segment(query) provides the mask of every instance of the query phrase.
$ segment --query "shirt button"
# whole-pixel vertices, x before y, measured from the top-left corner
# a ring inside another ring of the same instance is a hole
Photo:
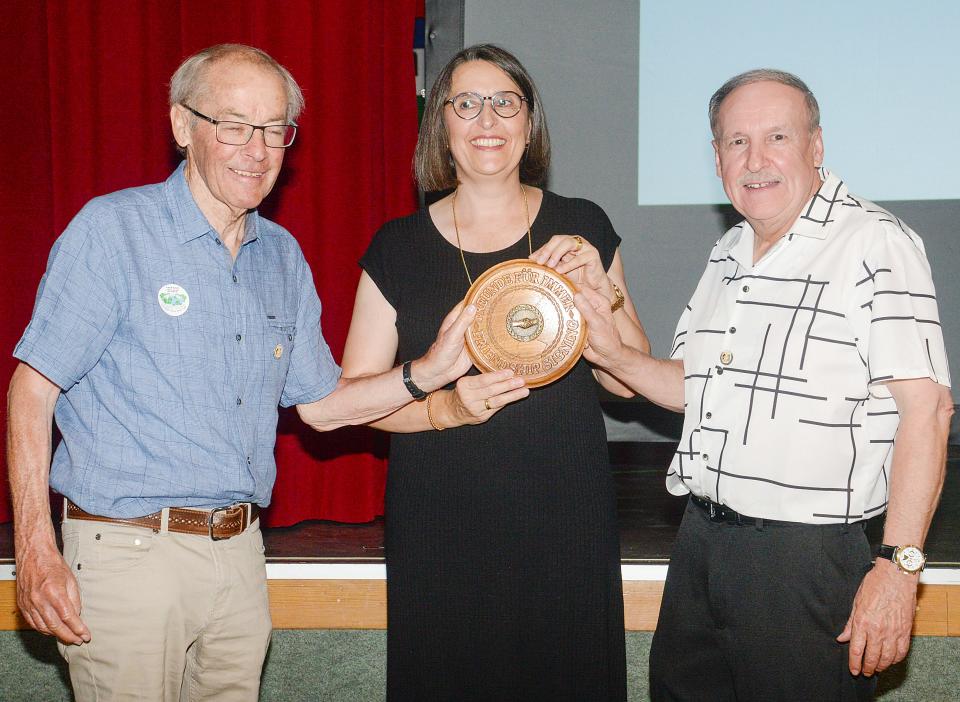
[[[729,365],[733,359],[733,355],[730,351],[725,351],[720,354],[720,362],[725,365]]]
[[[236,398],[236,403],[238,406],[242,404],[242,399],[239,397]]]
[[[742,288],[742,292],[747,293],[749,293],[750,289],[751,288],[747,285],[744,285]]]
[[[242,336],[241,334],[237,334],[236,337],[235,336],[237,342],[240,342],[242,338]]]
[[[236,283],[238,282],[238,278],[237,275],[233,275],[232,278],[233,282]]]
[[[710,412],[706,412],[705,414],[705,418],[707,419],[711,419],[712,417],[712,413]]]
[[[717,375],[721,375],[723,372],[723,368],[721,367],[716,367],[716,373]]]
[[[732,326],[729,329],[729,333],[733,334],[737,332],[736,327]]]
[[[291,334],[288,334],[287,337],[288,341],[292,341],[292,337],[293,338]]]
[[[247,465],[251,465],[251,457],[247,456],[249,457],[246,457],[246,461]]]
[[[216,239],[216,245],[221,246],[222,246],[222,243],[220,239]]]
[[[704,462],[708,462],[709,460],[709,455],[705,453],[701,455]]]

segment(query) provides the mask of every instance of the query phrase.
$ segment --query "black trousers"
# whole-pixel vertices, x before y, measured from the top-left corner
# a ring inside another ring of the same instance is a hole
[[[861,525],[784,525],[744,526],[712,521],[704,510],[689,502],[672,554],[659,619],[650,654],[650,689],[652,701],[820,702],[873,700],[877,678],[851,675],[847,666],[848,645],[835,642],[844,627],[861,580],[871,566],[869,546]]]

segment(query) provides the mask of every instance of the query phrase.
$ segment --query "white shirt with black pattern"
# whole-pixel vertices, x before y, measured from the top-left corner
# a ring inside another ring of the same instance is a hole
[[[667,475],[667,489],[678,496],[689,491],[754,517],[808,523],[845,523],[872,517],[886,508],[893,443],[900,417],[884,381],[926,377],[949,387],[949,370],[930,269],[921,239],[896,217],[874,204],[850,194],[840,178],[821,168],[822,185],[788,233],[754,265],[753,260],[754,231],[746,221],[730,229],[713,248],[705,272],[679,322],[671,356],[684,362],[685,417],[681,440]]]

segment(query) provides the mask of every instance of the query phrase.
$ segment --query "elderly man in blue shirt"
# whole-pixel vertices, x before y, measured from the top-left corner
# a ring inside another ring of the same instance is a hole
[[[469,366],[462,339],[473,309],[450,316],[426,356],[380,375],[345,381],[320,332],[320,304],[309,267],[292,235],[255,212],[277,180],[286,147],[292,145],[303,97],[291,74],[261,50],[239,45],[217,45],[188,58],[172,76],[169,112],[174,136],[186,159],[164,183],[125,190],[94,199],[83,208],[52,248],[31,321],[13,353],[20,361],[9,390],[9,469],[14,508],[19,609],[31,627],[58,638],[77,699],[255,700],[271,627],[258,511],[269,503],[276,470],[274,458],[278,406],[296,406],[304,422],[321,431],[377,419],[462,375]],[[62,557],[58,551],[50,515],[48,484],[65,496]],[[63,439],[51,461],[51,420],[54,415]]]

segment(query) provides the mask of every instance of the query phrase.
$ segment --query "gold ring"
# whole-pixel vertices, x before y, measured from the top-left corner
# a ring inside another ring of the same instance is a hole
[[[489,411],[492,409],[489,403],[489,398],[485,398],[487,399],[484,399],[484,406],[487,411]]]
[[[579,235],[572,235],[572,237],[577,244],[574,250],[574,254],[578,252],[582,249],[584,241]]]

